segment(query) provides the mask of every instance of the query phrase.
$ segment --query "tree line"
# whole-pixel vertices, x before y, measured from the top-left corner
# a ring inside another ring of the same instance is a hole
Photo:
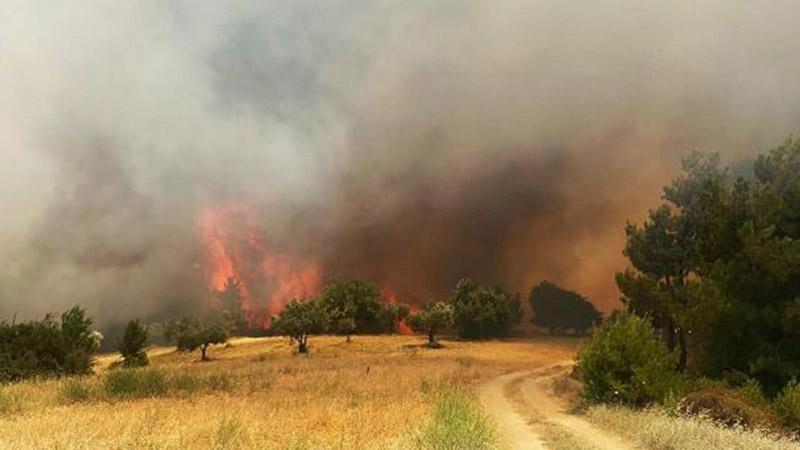
[[[327,283],[317,297],[289,302],[280,314],[271,319],[270,334],[287,336],[295,342],[298,353],[307,353],[309,336],[326,333],[342,335],[348,343],[352,335],[395,333],[399,322],[406,322],[414,331],[425,334],[430,348],[440,347],[438,336],[444,332],[453,332],[463,339],[497,338],[509,335],[522,316],[520,295],[511,295],[499,287],[477,283],[473,279],[465,278],[458,282],[447,299],[427,302],[412,313],[408,304],[386,302],[375,284],[357,280],[334,279]],[[43,320],[20,323],[0,322],[0,380],[12,380],[38,375],[87,374],[91,369],[91,358],[100,341],[91,321],[80,308],[73,308],[62,316],[60,324],[48,315]],[[208,350],[212,345],[225,343],[233,335],[248,335],[254,332],[241,312],[242,293],[240,283],[231,277],[217,294],[222,308],[204,318],[189,317],[146,325],[138,319],[131,320],[126,326],[117,347],[122,356],[122,367],[134,367],[148,365],[146,350],[152,331],[160,331],[165,341],[186,352],[199,351],[201,361],[209,360]],[[529,300],[536,313],[533,322],[555,333],[583,333],[599,318],[599,314],[587,299],[574,292],[562,289],[550,282],[544,282],[531,289]]]
[[[316,299],[296,300],[288,304],[282,313],[273,319],[272,328],[276,333],[289,336],[297,342],[299,354],[307,351],[309,335],[331,332],[346,336],[348,341],[351,334],[372,333],[389,331],[394,332],[398,321],[406,321],[416,331],[425,333],[430,347],[439,347],[437,336],[442,330],[454,327],[462,338],[472,339],[507,336],[514,325],[518,323],[522,314],[519,298],[508,294],[500,288],[477,283],[466,277],[457,284],[447,301],[428,301],[418,311],[411,313],[408,304],[386,304],[381,301],[378,288],[371,284],[360,281],[335,281],[327,285]]]

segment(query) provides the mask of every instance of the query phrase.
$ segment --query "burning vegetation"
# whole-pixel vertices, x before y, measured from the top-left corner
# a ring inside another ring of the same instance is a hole
[[[239,204],[203,208],[199,220],[199,228],[204,250],[204,273],[212,309],[224,308],[239,309],[248,326],[252,328],[263,328],[268,325],[270,317],[281,312],[290,300],[314,297],[319,291],[321,284],[321,273],[318,265],[299,256],[273,250],[263,238],[264,234],[257,224],[247,206]]]

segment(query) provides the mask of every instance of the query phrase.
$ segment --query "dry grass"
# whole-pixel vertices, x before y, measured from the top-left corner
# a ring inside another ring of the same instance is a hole
[[[0,407],[0,448],[121,449],[125,448],[166,449],[202,448],[227,449],[357,449],[408,448],[418,427],[434,416],[437,394],[442,387],[466,389],[508,370],[536,366],[571,357],[576,341],[550,339],[471,342],[444,341],[444,349],[432,350],[420,346],[422,339],[411,336],[358,336],[348,345],[339,337],[312,338],[310,356],[294,355],[290,343],[284,338],[240,339],[225,347],[211,348],[211,363],[196,362],[197,356],[156,349],[150,352],[152,366],[169,377],[187,373],[205,381],[214,376],[227,381],[223,389],[201,389],[190,393],[170,392],[151,398],[116,400],[88,393],[84,400],[80,391],[74,392],[77,402],[64,394],[75,387],[75,380],[32,381],[6,386],[0,392],[10,406],[6,412]],[[107,368],[116,357],[108,356],[99,359],[98,374],[82,382],[92,393],[101,388]]]
[[[800,442],[762,432],[749,430],[739,427],[729,428],[721,426],[703,418],[674,416],[657,409],[642,411],[635,411],[620,407],[595,406],[588,409],[587,414],[590,419],[602,427],[616,432],[640,444],[642,448],[657,450],[702,450],[715,449],[738,450],[800,450]]]

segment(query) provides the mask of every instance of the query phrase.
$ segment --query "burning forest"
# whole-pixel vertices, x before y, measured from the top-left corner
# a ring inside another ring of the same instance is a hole
[[[800,141],[792,137],[800,128],[800,1],[763,1],[343,0],[83,0],[76,2],[1,0],[0,13],[0,448],[363,449],[642,448],[798,450],[800,441]]]
[[[242,313],[251,327],[267,327],[270,316],[279,314],[290,300],[310,298],[318,293],[321,283],[321,273],[318,264],[294,255],[273,250],[264,239],[264,234],[254,221],[248,208],[243,205],[224,205],[215,208],[206,206],[199,216],[199,231],[204,251],[203,272],[210,298],[218,297],[234,289]],[[211,304],[211,308],[222,306]]]
[[[490,6],[479,2],[419,4],[391,1],[368,6],[273,2],[231,9],[179,1],[164,5],[128,4],[118,15],[94,8],[64,8],[43,16],[24,1],[0,25],[0,44],[17,50],[1,52],[0,96],[8,107],[0,111],[1,207],[9,213],[0,226],[0,314],[33,317],[77,303],[84,304],[103,325],[116,326],[132,314],[155,320],[214,309],[228,278],[240,284],[242,310],[251,322],[263,324],[290,299],[313,295],[331,278],[363,279],[394,292],[401,302],[416,305],[444,297],[464,275],[520,293],[546,278],[584,293],[604,312],[620,306],[612,273],[625,268],[623,223],[646,215],[650,201],[678,168],[680,156],[693,147],[720,150],[724,160],[746,165],[755,151],[796,130],[798,100],[792,24],[778,9],[742,5],[720,22],[713,6],[660,5],[648,11],[608,7],[587,15],[581,7],[543,2]],[[775,25],[761,41],[747,38],[754,14]],[[70,36],[70,52],[63,51],[64,35]]]

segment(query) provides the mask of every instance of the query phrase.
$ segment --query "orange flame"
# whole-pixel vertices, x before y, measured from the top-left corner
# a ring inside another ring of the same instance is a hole
[[[247,207],[239,203],[214,207],[204,207],[199,214],[199,233],[205,252],[205,276],[208,288],[213,295],[222,291],[228,279],[233,278],[241,284],[241,311],[251,326],[267,327],[271,315],[280,313],[286,303],[295,298],[299,299],[315,295],[319,290],[321,276],[317,264],[296,256],[271,250],[261,239],[262,233]]]
[[[382,296],[388,304],[397,304],[397,293],[392,289],[388,287],[382,287],[380,290]],[[401,318],[399,318],[396,323],[396,329],[398,334],[403,335],[413,335],[414,333],[410,326]],[[412,305],[409,305],[409,309],[413,307]]]
[[[275,254],[265,254],[263,259],[262,266],[264,277],[270,280],[273,287],[269,304],[269,314],[278,314],[288,302],[294,299],[301,299],[313,296],[319,292],[320,282],[320,271],[316,265],[287,255]]]

